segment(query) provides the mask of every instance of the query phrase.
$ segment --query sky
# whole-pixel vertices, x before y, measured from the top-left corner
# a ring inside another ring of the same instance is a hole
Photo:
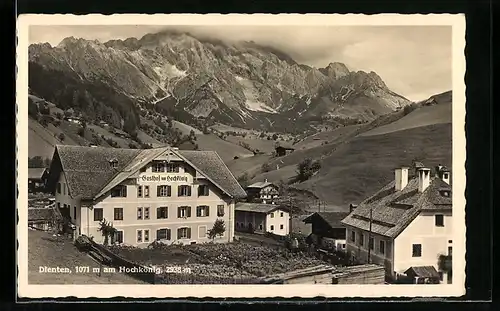
[[[275,47],[290,55],[296,62],[319,68],[325,67],[332,62],[342,62],[352,71],[362,70],[367,72],[374,71],[380,76],[391,90],[413,101],[423,100],[433,95],[452,89],[452,26],[275,26],[154,26],[148,25],[104,26],[72,25],[70,26],[31,26],[29,32],[29,43],[49,43],[54,47],[63,39],[70,36],[104,42],[114,39],[139,38],[148,33],[152,33],[167,29],[174,29],[188,32],[196,36],[216,38],[228,42],[244,40]]]

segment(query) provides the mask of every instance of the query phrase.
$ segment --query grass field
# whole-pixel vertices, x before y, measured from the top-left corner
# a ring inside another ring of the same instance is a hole
[[[45,128],[37,122],[29,118],[28,121],[28,151],[29,157],[40,156],[44,158],[51,158],[53,154],[54,150],[54,145],[62,143],[54,137],[54,133]]]
[[[199,150],[212,151],[217,151],[222,160],[226,163],[234,159],[235,156],[242,157],[253,156],[253,153],[246,149],[242,147],[227,141],[223,140],[217,136],[212,134],[206,135],[202,134],[200,135],[196,135],[197,140],[196,143],[198,144]]]
[[[100,266],[85,254],[78,251],[71,241],[63,237],[55,237],[51,234],[47,232],[37,231],[30,230],[28,234],[28,282],[31,284],[142,284],[142,282],[121,273],[103,273],[99,276],[92,272],[92,268],[96,268]],[[40,273],[39,268],[44,266],[53,268],[58,267],[71,269],[72,273],[68,274],[64,273]],[[90,267],[90,273],[76,273],[75,266],[86,267]]]
[[[451,145],[452,139],[451,124],[437,124],[379,135],[360,137],[338,147],[336,151],[322,160],[322,168],[319,173],[307,181],[295,187],[311,191],[317,195],[320,199],[335,205],[346,206],[350,203],[357,203],[378,190],[393,179],[393,168],[399,165],[410,165],[413,158],[418,157],[423,161],[425,165],[431,167],[440,164],[451,167],[452,153]]]
[[[333,130],[321,132],[310,136],[301,141],[294,145],[297,150],[304,149],[308,149],[320,146],[325,142],[334,142],[345,137],[352,135],[356,130],[360,129],[364,125],[350,125],[352,126],[340,127]]]
[[[263,139],[255,137],[256,138],[246,138],[239,136],[234,136],[228,135],[226,139],[228,141],[233,143],[239,146],[239,142],[248,144],[251,149],[254,150],[259,150],[260,152],[269,153],[273,152],[276,141],[272,140]]]
[[[242,158],[241,158],[227,162],[228,167],[235,176],[239,176],[246,172],[250,175],[257,174],[261,173],[262,164],[268,162],[273,158],[269,155],[263,154],[258,154],[258,155]]]

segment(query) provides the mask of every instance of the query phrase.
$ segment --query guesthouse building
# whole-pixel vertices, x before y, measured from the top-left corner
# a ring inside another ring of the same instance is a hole
[[[431,170],[419,163],[415,167],[415,176],[409,178],[410,169],[406,167],[395,168],[395,179],[373,195],[358,205],[342,222],[347,228],[347,251],[357,262],[385,265],[386,277],[395,281],[409,278],[411,283],[451,283],[452,270],[446,268],[443,262],[451,261],[453,240],[452,199],[452,189],[450,183],[450,172],[447,168],[440,165],[436,167],[436,175],[431,177]]]
[[[238,231],[254,233],[264,233],[268,232],[276,235],[285,236],[289,234],[290,230],[290,216],[288,208],[273,204],[251,203],[245,202],[240,202],[236,204],[235,213],[236,230]]]
[[[336,250],[346,250],[346,227],[341,221],[350,213],[346,212],[316,212],[304,219],[303,222],[307,224],[311,224],[312,232],[308,239],[311,243],[321,247],[325,245],[333,245]]]
[[[224,235],[216,237],[215,242],[232,242],[234,234],[234,208],[236,200],[245,198],[246,194],[217,153],[212,151],[187,151],[169,147],[146,149],[128,149],[57,145],[55,149],[50,170],[48,185],[55,195],[56,204],[62,214],[69,218],[74,225],[76,236],[83,235],[92,236],[96,242],[101,242],[105,239],[99,229],[105,222],[111,224],[117,230],[111,240],[116,243],[145,247],[154,241],[165,243],[188,244],[209,242],[208,233],[217,219],[224,220],[225,230]]]

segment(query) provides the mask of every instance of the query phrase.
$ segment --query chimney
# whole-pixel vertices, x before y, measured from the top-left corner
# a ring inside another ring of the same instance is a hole
[[[266,177],[265,182],[266,184],[268,181]]]
[[[400,191],[404,189],[407,186],[408,182],[408,173],[409,169],[410,168],[406,167],[395,168],[395,189],[396,191]]]
[[[418,169],[418,191],[421,193],[425,191],[429,185],[430,183],[430,169],[428,168],[423,167]]]
[[[357,206],[357,205],[351,203],[349,206],[349,213],[352,213],[353,211]]]

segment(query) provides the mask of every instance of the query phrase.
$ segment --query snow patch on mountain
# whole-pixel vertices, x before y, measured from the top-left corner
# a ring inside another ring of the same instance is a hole
[[[235,78],[242,87],[244,95],[246,99],[246,108],[252,111],[260,111],[270,113],[276,113],[278,112],[264,103],[258,100],[258,95],[259,95],[252,81],[248,79],[244,78],[240,76],[236,76]]]

